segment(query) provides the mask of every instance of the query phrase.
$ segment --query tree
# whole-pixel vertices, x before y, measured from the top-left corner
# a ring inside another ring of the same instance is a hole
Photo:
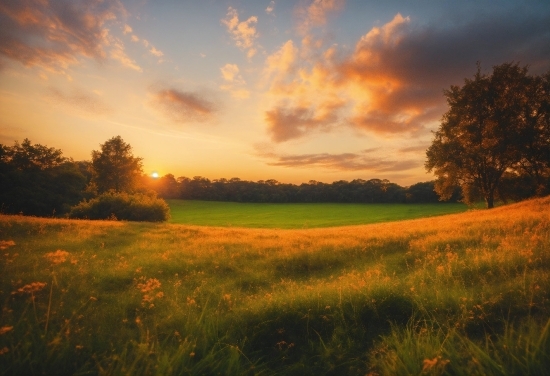
[[[0,157],[5,163],[9,163],[12,167],[18,170],[42,170],[58,166],[67,161],[67,159],[62,156],[62,152],[60,149],[50,148],[40,144],[32,144],[30,140],[26,138],[21,145],[16,141],[13,147],[2,147],[2,153]]]
[[[111,190],[118,192],[131,192],[135,190],[142,174],[142,158],[134,157],[132,153],[132,149],[130,145],[124,142],[120,136],[116,136],[101,144],[101,151],[96,150],[92,151],[92,169],[93,173],[91,181],[95,186],[99,194]]]
[[[426,170],[434,172],[437,177],[435,189],[442,199],[450,198],[456,186],[461,186],[465,202],[469,203],[475,200],[478,191],[484,199],[488,208],[492,208],[496,197],[501,193],[502,176],[507,172],[525,173],[528,169],[535,170],[540,174],[548,164],[544,155],[550,146],[548,137],[544,135],[545,130],[544,122],[548,115],[544,95],[542,95],[544,78],[528,75],[528,69],[517,64],[506,63],[494,67],[491,75],[481,74],[480,65],[473,79],[466,79],[463,87],[453,86],[444,92],[449,106],[435,135],[434,141],[427,151]]]
[[[61,150],[44,146],[39,144],[32,144],[30,140],[26,139],[20,145],[17,141],[12,147],[0,145],[0,206],[2,211],[8,213],[19,213],[42,216],[60,215],[68,212],[70,208],[84,197],[84,188],[86,184],[86,179],[81,173],[76,163],[62,156]]]

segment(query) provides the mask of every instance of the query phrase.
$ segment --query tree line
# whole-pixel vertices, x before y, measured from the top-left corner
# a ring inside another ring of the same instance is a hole
[[[175,178],[173,174],[168,174],[158,179],[147,179],[148,186],[164,198],[194,200],[270,203],[323,203],[327,202],[338,203],[435,203],[440,200],[434,189],[434,182],[424,182],[415,184],[409,187],[403,187],[384,179],[372,179],[368,180],[356,179],[350,182],[342,180],[331,183],[312,181],[298,185],[279,182],[273,179],[254,182],[238,179],[240,178],[210,180],[204,177],[196,176],[192,178],[184,177]],[[451,200],[456,202],[460,196],[458,190]]]
[[[173,199],[279,203],[333,202],[342,203],[416,203],[438,202],[438,197],[434,190],[434,182],[425,182],[403,187],[384,179],[354,180],[350,182],[341,180],[330,184],[314,181],[298,185],[281,183],[273,179],[255,182],[235,178],[211,180],[197,176],[191,179],[186,177],[175,178],[171,173],[157,179],[143,174],[141,158],[133,156],[132,149],[119,135],[101,144],[100,150],[92,150],[92,161],[77,161],[64,157],[60,149],[32,143],[28,138],[11,146],[0,144],[0,209],[2,213],[44,216],[65,216],[87,218],[136,218],[127,211],[146,211],[143,207],[139,209],[128,209],[140,203],[159,204],[156,198]],[[458,190],[452,200],[459,200]],[[155,218],[162,220],[163,216],[156,214]]]

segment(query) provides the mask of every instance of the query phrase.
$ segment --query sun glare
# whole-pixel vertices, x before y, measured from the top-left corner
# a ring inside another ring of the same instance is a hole
[[[155,179],[157,179],[159,176],[158,172],[154,171],[156,172],[152,172],[151,177]]]

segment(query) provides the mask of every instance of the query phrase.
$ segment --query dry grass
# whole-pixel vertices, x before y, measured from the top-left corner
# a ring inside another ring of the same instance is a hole
[[[42,372],[97,374],[138,373],[142,374],[191,373],[325,374],[496,373],[534,373],[549,363],[546,323],[549,316],[550,280],[550,197],[489,210],[478,210],[455,215],[371,225],[302,230],[284,230],[200,227],[162,224],[29,218],[17,216],[0,216],[2,314],[0,324],[0,358],[2,374]]]

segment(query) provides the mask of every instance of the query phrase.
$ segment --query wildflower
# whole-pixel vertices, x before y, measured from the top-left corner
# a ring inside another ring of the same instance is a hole
[[[0,335],[2,335],[12,330],[13,328],[13,326],[5,326],[1,328],[0,329]]]
[[[77,350],[81,350],[85,347],[81,345],[76,345],[75,347]]]
[[[3,347],[5,348],[0,349],[0,355],[2,355],[10,351],[9,350],[7,347]]]
[[[62,263],[66,261],[69,254],[68,252],[62,250],[58,250],[55,252],[51,252],[46,254],[45,257],[49,259],[51,263],[55,265],[58,264]]]
[[[190,357],[194,357],[195,356],[195,352],[191,352],[189,355]]]
[[[142,293],[146,293],[162,286],[159,280],[155,278],[151,278],[146,281],[146,283],[138,283],[137,287],[139,288]]]
[[[451,361],[442,359],[441,356],[437,356],[432,359],[424,359],[423,362],[423,367],[422,371],[424,372],[432,370],[434,368],[438,369],[442,369]]]
[[[28,284],[20,288],[16,291],[12,292],[12,295],[17,294],[21,294],[28,293],[33,294],[31,293],[37,292],[43,289],[47,284],[48,283],[37,282],[33,282],[30,284]]]
[[[12,240],[7,240],[9,241],[4,240],[0,240],[0,250],[2,250],[7,249],[7,248],[15,245],[15,242]]]

